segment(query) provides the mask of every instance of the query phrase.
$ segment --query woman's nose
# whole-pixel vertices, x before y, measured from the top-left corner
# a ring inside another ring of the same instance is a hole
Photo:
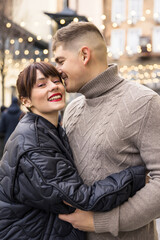
[[[58,85],[53,82],[54,81],[49,81],[49,89],[50,91],[55,90],[59,89],[58,88]]]

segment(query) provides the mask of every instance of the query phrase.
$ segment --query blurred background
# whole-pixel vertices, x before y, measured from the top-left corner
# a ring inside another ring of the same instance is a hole
[[[147,86],[160,94],[160,0],[0,0],[0,107],[4,106],[8,108],[16,94],[16,80],[19,73],[22,69],[30,63],[41,60],[54,63],[54,57],[52,53],[52,36],[58,29],[66,25],[72,21],[91,21],[100,29],[106,41],[108,60],[109,63],[117,63],[119,67],[120,73],[123,77],[129,80],[138,82]],[[77,94],[66,94],[66,99],[67,103],[77,96]],[[158,232],[160,228],[160,220],[157,220]],[[2,141],[0,144],[0,155],[2,155]]]
[[[11,103],[13,96],[16,96],[16,90],[15,85],[18,74],[28,63],[41,60],[54,62],[54,58],[52,54],[52,35],[60,28],[72,21],[91,21],[98,27],[105,37],[108,51],[107,52],[109,63],[114,62],[119,65],[120,74],[124,77],[132,81],[136,81],[148,86],[160,94],[160,0],[33,0],[0,0],[0,105],[4,105],[8,107]],[[67,102],[71,101],[77,94],[66,94]]]

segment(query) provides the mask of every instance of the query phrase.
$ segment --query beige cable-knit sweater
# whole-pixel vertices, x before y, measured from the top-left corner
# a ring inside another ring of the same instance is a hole
[[[75,162],[81,176],[86,184],[91,184],[96,180],[103,179],[108,175],[131,166],[144,164],[150,172],[151,179],[149,183],[134,196],[122,205],[109,212],[94,214],[94,221],[96,233],[87,233],[87,240],[111,240],[115,239],[132,240],[153,240],[157,239],[157,234],[154,228],[154,219],[160,217],[160,96],[151,90],[143,86],[131,81],[126,81],[119,77],[116,65],[111,65],[107,70],[85,85],[79,90],[84,95],[75,99],[67,106],[64,117],[64,124],[74,156]]]

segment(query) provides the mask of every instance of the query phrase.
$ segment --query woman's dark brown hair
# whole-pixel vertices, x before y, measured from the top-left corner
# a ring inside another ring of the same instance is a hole
[[[28,66],[22,71],[20,73],[18,77],[16,85],[17,87],[19,97],[20,101],[22,97],[26,97],[30,98],[31,96],[31,91],[33,87],[36,82],[36,70],[38,70],[46,77],[53,76],[58,76],[60,79],[61,81],[61,77],[59,73],[56,69],[51,63],[41,62],[36,62]]]

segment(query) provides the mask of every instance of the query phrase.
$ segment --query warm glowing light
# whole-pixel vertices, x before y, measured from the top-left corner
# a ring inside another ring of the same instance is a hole
[[[21,27],[24,27],[26,25],[24,21],[23,20],[20,24]]]
[[[127,20],[127,22],[130,26],[132,23],[132,22],[129,18],[129,20]]]
[[[49,62],[49,60],[50,59],[46,58],[45,57],[44,62]]]
[[[50,33],[47,37],[49,40],[52,39],[52,35]]]
[[[39,50],[35,50],[35,55],[39,55]]]
[[[88,17],[88,21],[91,22],[93,21],[93,18],[92,17]]]
[[[65,24],[65,20],[63,19],[61,19],[60,22],[60,24],[63,24],[61,25]]]
[[[107,19],[106,18],[106,15],[102,15],[101,18],[103,20]]]
[[[43,52],[44,54],[48,54],[48,49],[44,49]]]
[[[11,27],[11,23],[9,21],[6,25],[7,28],[10,28]]]
[[[20,43],[24,42],[23,41],[23,38],[19,38],[18,41]]]
[[[26,63],[28,61],[24,58],[22,58],[21,61],[22,63]]]
[[[15,52],[15,55],[19,55],[20,53],[19,49],[18,51],[17,49]]]
[[[31,62],[29,63],[33,63],[34,61],[34,59],[32,57],[29,61]]]
[[[14,44],[15,42],[14,38],[13,40],[12,38],[10,41],[10,44]]]
[[[142,52],[142,50],[140,46],[137,47],[137,52],[140,53]]]
[[[11,52],[9,50],[5,50],[5,54],[7,55]]]
[[[106,29],[105,28],[105,25],[101,25],[100,28],[102,30]]]
[[[151,12],[151,10],[149,9],[148,10],[147,8],[146,13],[148,16]]]
[[[145,21],[146,19],[143,15],[141,18],[141,21]]]
[[[40,62],[42,60],[40,58],[36,58],[36,62]]]
[[[73,19],[74,22],[78,22],[79,20],[77,17]]]
[[[25,50],[24,53],[26,55],[30,54],[29,53],[29,50]]]
[[[154,13],[154,17],[157,18],[159,17],[159,13]]]
[[[30,36],[28,39],[28,42],[32,42],[33,40],[32,36],[31,38]]]
[[[108,57],[112,57],[112,53],[110,51],[108,54]]]
[[[117,23],[113,23],[112,26],[115,28],[118,26]]]
[[[37,40],[41,40],[42,38],[39,34],[37,37]]]

